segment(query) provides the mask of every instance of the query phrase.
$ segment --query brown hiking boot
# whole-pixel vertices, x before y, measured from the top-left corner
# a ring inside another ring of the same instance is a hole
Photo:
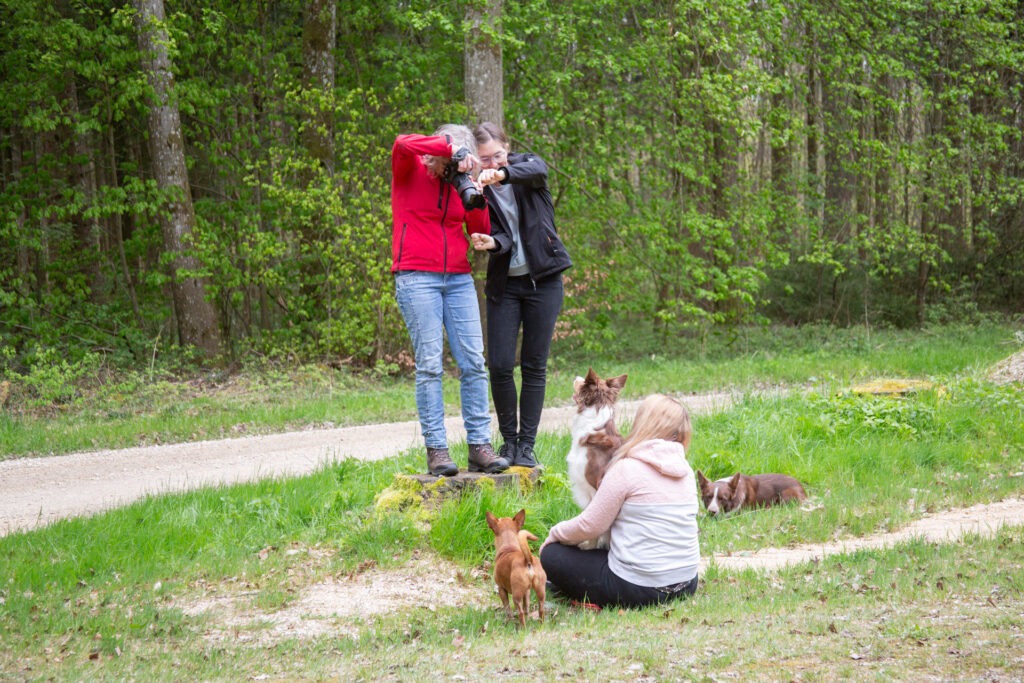
[[[497,456],[489,442],[484,444],[469,444],[468,470],[471,472],[481,472],[492,474],[505,471],[509,466],[509,462],[503,458]]]
[[[428,473],[433,476],[441,476],[450,477],[458,474],[458,467],[451,458],[449,452],[448,448],[435,448],[427,447],[427,459]]]

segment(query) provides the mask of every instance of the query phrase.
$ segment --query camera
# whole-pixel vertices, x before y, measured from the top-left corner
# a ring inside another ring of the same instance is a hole
[[[459,171],[459,164],[468,155],[468,150],[464,147],[457,150],[446,164],[442,176],[442,180],[454,186],[458,193],[465,210],[475,209],[484,207],[486,203],[484,196],[475,186],[469,174]]]

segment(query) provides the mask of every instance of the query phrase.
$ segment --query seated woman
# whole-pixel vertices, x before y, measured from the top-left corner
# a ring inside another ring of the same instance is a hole
[[[665,395],[652,395],[641,403],[629,435],[617,451],[593,500],[577,517],[553,525],[540,551],[541,562],[553,589],[571,599],[601,606],[642,607],[694,594],[698,583],[699,549],[697,520],[698,498],[694,472],[685,457],[692,433],[689,414],[681,403]],[[609,549],[582,550],[576,545],[610,531]]]

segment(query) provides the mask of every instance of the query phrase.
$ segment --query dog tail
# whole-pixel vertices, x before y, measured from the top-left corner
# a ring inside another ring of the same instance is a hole
[[[529,541],[538,539],[535,535],[524,529],[523,529],[518,532],[518,541],[529,571],[532,573],[534,564],[533,560],[533,556],[529,545]]]

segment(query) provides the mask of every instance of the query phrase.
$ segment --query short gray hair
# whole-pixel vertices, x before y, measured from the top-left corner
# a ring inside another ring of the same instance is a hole
[[[467,148],[471,154],[476,155],[476,142],[471,130],[467,126],[456,124],[444,124],[436,129],[432,135],[439,136],[448,136],[455,151],[462,147]],[[427,168],[434,176],[439,177],[443,176],[445,166],[449,158],[449,156],[423,155],[423,159]]]
[[[468,126],[457,124],[443,124],[434,133],[435,136],[449,136],[455,150],[464,147],[475,156],[477,147],[475,138]]]

